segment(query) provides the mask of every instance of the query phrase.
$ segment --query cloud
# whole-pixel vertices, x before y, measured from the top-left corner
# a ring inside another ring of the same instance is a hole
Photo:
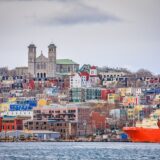
[[[100,9],[102,8],[97,8],[97,6],[94,6],[91,2],[84,0],[5,0],[4,2],[8,1],[9,2],[13,2],[14,5],[18,5],[22,8],[25,10],[21,12],[26,13],[24,17],[26,21],[35,25],[53,26],[56,25],[62,26],[67,25],[90,24],[112,22],[118,22],[122,20],[118,17],[109,13],[105,10]],[[25,5],[30,6],[30,10],[25,9]],[[35,10],[35,7],[32,6],[37,6]],[[2,0],[0,0],[0,1],[4,1]]]
[[[88,6],[87,5],[76,2],[69,7],[63,6],[65,7],[61,10],[57,10],[57,12],[55,15],[54,13],[46,17],[41,18],[43,17],[37,19],[39,23],[46,25],[68,25],[85,24],[101,23],[112,22],[118,22],[122,20],[118,17],[113,15],[94,7]],[[63,1],[70,1],[68,0],[60,0]]]
[[[23,1],[21,2],[25,1],[28,2],[26,1],[32,2],[36,2],[40,1],[38,2],[42,1],[47,2],[45,1],[56,2],[70,2],[81,1],[79,0],[0,0],[0,2],[5,1],[3,2],[8,2],[6,1],[11,2],[20,1],[18,2]]]

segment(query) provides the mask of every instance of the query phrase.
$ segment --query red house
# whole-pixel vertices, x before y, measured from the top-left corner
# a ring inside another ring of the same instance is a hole
[[[80,72],[80,74],[78,74],[82,77],[85,77],[87,82],[89,79],[89,73],[87,72]]]
[[[23,120],[19,118],[8,116],[7,116],[3,118],[0,118],[0,131],[6,131],[19,130],[23,130]]]
[[[94,110],[91,114],[91,118],[92,128],[96,129],[95,130],[99,129],[103,130],[106,129],[106,116],[103,115],[98,112],[94,112]]]
[[[103,100],[107,100],[108,98],[108,94],[116,93],[115,92],[115,90],[113,89],[102,89],[101,92],[101,99]]]
[[[0,133],[2,130],[2,117],[0,117]]]

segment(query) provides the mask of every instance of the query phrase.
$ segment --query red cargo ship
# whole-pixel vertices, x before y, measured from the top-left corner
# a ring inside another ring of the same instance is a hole
[[[160,120],[158,119],[159,117],[160,110],[158,110],[152,114],[151,115],[149,119],[145,119],[141,122],[143,123],[138,123],[137,122],[136,127],[125,127],[124,126],[123,131],[128,134],[129,137],[132,142],[141,142],[156,143],[160,143]]]
[[[154,128],[156,129],[152,128],[154,129],[150,128],[146,128],[132,127],[126,127],[122,129],[125,131],[123,132],[126,132],[133,143],[134,142],[141,142],[156,143],[160,143],[160,131],[159,127],[158,129]]]

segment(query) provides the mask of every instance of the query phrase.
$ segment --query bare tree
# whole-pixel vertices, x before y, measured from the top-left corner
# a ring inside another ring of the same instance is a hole
[[[153,73],[150,71],[146,69],[140,69],[136,72],[136,76],[139,77],[149,77],[153,76]]]

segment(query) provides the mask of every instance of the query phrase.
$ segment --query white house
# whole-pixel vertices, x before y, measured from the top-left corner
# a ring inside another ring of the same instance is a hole
[[[82,86],[82,82],[81,77],[78,73],[74,73],[74,75],[70,76],[70,88],[81,88]]]
[[[100,84],[100,78],[98,76],[97,72],[97,68],[94,66],[93,65],[90,69],[90,71],[89,82],[91,86],[98,86],[96,85]]]

